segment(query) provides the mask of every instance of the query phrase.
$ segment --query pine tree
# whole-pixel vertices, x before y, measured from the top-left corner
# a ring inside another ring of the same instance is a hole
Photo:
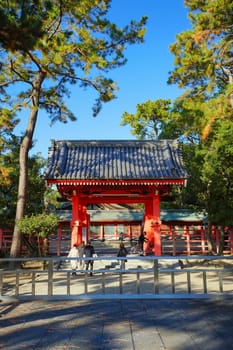
[[[96,116],[99,112],[103,103],[107,102],[116,97],[117,86],[115,82],[107,76],[108,71],[126,64],[124,52],[128,44],[142,43],[145,31],[146,17],[142,17],[140,21],[132,21],[121,29],[115,24],[110,22],[107,15],[111,4],[111,0],[71,0],[67,1],[57,0],[47,0],[27,1],[20,0],[21,11],[17,7],[15,1],[0,1],[0,15],[9,15],[0,32],[0,37],[2,48],[0,59],[1,68],[0,81],[0,91],[4,99],[4,105],[12,108],[15,113],[25,109],[29,110],[29,116],[25,132],[21,143],[19,160],[20,166],[16,215],[16,222],[24,216],[26,203],[28,168],[28,153],[31,148],[39,111],[44,108],[52,123],[56,121],[66,122],[69,120],[73,121],[77,118],[68,108],[65,101],[65,97],[69,97],[70,92],[69,87],[75,84],[80,88],[94,88],[98,95],[93,107],[93,115]],[[21,237],[19,227],[15,225],[11,250],[11,257],[20,255]],[[24,32],[11,37],[11,43],[7,46],[7,40],[8,31],[15,30],[16,25]],[[40,35],[33,35],[35,30],[33,21],[36,16]],[[12,87],[19,93],[15,96],[11,95]],[[24,5],[32,11],[22,11]],[[13,19],[9,18],[13,13]]]

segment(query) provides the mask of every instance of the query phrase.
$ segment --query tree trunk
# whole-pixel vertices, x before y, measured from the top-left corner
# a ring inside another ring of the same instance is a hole
[[[207,239],[208,253],[209,255],[213,255],[214,251],[213,253],[213,248],[212,233],[212,225],[210,224],[208,224],[207,231]]]
[[[225,232],[224,227],[220,226],[219,227],[219,251],[218,255],[223,255],[224,249],[224,234]]]
[[[28,123],[27,128],[20,147],[19,164],[20,172],[19,170],[18,192],[15,221],[15,225],[12,240],[10,255],[12,257],[19,257],[21,250],[22,238],[20,230],[17,225],[17,221],[24,217],[25,212],[27,192],[28,166],[28,157],[29,151],[32,145],[34,131],[36,124],[39,106],[39,98],[42,84],[45,77],[45,72],[39,72],[36,76],[32,88],[32,92],[31,97],[32,103]]]

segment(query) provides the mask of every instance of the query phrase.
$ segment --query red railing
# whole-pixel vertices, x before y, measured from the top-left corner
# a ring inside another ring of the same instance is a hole
[[[174,256],[179,255],[204,255],[208,254],[208,247],[207,230],[200,226],[193,228],[186,225],[185,226],[181,226],[177,229],[172,226],[170,228],[162,229],[161,232],[161,237],[162,255],[170,255]],[[223,243],[223,255],[228,254],[233,255],[233,230],[226,230],[224,234]],[[217,255],[220,251],[220,242],[221,240],[219,232],[217,228],[213,227],[211,234],[211,239],[213,246],[213,250]]]
[[[161,239],[162,255],[168,255],[172,256],[183,255],[207,255],[208,253],[207,231],[202,227],[194,227],[186,225],[177,227],[172,225],[170,226],[161,226]],[[66,255],[70,248],[70,234],[67,230],[63,232],[62,228],[60,228],[57,234],[55,233],[48,238],[48,251],[49,255],[55,255],[59,256]],[[3,229],[0,229],[0,255],[9,255],[12,239],[12,231]],[[223,255],[233,255],[233,230],[226,230],[224,235],[223,246]],[[217,228],[213,227],[212,232],[212,237],[213,249],[216,254],[218,254],[220,250],[220,235]],[[137,238],[132,232],[130,236],[124,237],[127,241],[131,239],[135,239]],[[94,238],[90,237],[91,239],[102,240],[101,231],[98,237],[97,233]],[[26,252],[26,247],[23,247],[24,252]],[[109,238],[107,234],[105,238]],[[115,234],[113,238],[115,240]]]
[[[6,253],[10,251],[12,239],[12,231],[7,229],[0,229],[0,252]]]

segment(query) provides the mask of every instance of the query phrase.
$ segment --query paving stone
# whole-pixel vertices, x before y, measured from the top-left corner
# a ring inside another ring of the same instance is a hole
[[[78,301],[37,301],[3,305],[1,303],[0,310],[2,316],[0,320],[0,349],[15,350],[140,350],[208,350],[233,349],[233,300],[187,300],[106,300],[96,301],[92,300]]]

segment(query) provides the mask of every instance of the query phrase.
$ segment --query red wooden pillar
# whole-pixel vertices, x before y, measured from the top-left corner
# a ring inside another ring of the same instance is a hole
[[[86,205],[85,207],[86,223],[86,240],[85,244],[90,238],[90,224],[91,226],[90,221],[90,214],[87,214]],[[84,237],[82,237],[82,240],[84,240]]]
[[[128,235],[130,242],[132,239],[132,225],[129,225],[128,228]]]
[[[191,251],[190,238],[190,233],[189,226],[186,226],[185,224],[186,231],[186,235],[187,249],[187,255],[191,255]]]
[[[76,191],[73,191],[72,200],[72,224],[71,243],[71,247],[75,244],[79,245],[82,241],[82,212],[80,209],[80,199],[78,195],[77,196]]]
[[[100,236],[102,241],[104,241],[105,238],[104,233],[104,226],[105,225],[101,224],[100,229]]]
[[[116,241],[118,238],[118,225],[116,224],[114,224],[114,235]]]
[[[152,199],[148,202],[145,203],[145,220],[144,231],[146,231],[147,235],[148,240],[153,244],[153,247],[154,255],[159,256],[161,256],[161,234],[160,230],[161,226],[160,215],[160,196],[159,191],[156,190],[154,194],[152,194]],[[147,245],[145,251],[147,252],[149,251],[149,247]]]
[[[149,246],[152,245],[154,246],[154,238],[151,224],[152,222],[152,211],[153,213],[152,206],[152,201],[147,201],[145,204],[144,223],[143,231],[146,232],[147,235],[146,236],[149,241],[150,242],[145,243],[144,246],[144,250],[147,254],[150,251]]]
[[[154,255],[159,256],[161,256],[161,232],[160,227],[161,229],[160,212],[160,196],[159,191],[156,190],[154,195],[153,198],[153,214],[154,226],[151,227],[153,227],[154,239]]]
[[[172,235],[172,255],[175,256],[176,256],[176,233],[175,226],[173,226]]]
[[[232,256],[233,254],[233,231],[231,228],[230,233],[230,252]]]
[[[89,240],[90,236],[90,216],[87,212],[87,210],[86,205],[79,201],[79,209],[80,215],[79,224],[78,243],[79,246],[82,242],[83,241],[87,242]]]

